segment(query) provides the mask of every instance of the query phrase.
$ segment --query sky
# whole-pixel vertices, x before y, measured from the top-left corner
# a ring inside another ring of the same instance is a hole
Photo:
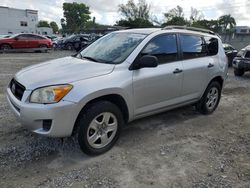
[[[73,2],[84,3],[90,7],[91,15],[92,17],[96,17],[96,22],[102,24],[108,24],[113,25],[118,20],[123,17],[118,13],[118,8],[119,4],[126,4],[127,0],[21,0],[1,0],[0,6],[7,6],[12,8],[29,9],[39,10],[38,11],[39,20],[56,21],[60,25],[60,20],[63,16],[63,11],[62,6],[64,2]],[[192,7],[202,11],[206,19],[216,19],[220,16],[224,14],[230,14],[236,19],[237,25],[246,26],[244,25],[250,26],[250,6],[250,0],[174,0],[146,0],[149,5],[150,5],[152,17],[156,17],[160,21],[164,20],[163,14],[169,10],[179,5],[184,8],[184,13],[187,18],[190,16],[191,8]]]

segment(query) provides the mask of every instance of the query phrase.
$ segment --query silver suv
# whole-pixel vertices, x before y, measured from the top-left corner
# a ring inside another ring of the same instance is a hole
[[[67,57],[28,67],[18,72],[11,81],[7,89],[7,98],[11,108],[24,126],[34,132],[43,135],[53,137],[66,137],[77,133],[79,143],[82,150],[89,155],[98,155],[110,149],[118,139],[121,129],[125,124],[134,120],[140,118],[192,103],[203,114],[211,114],[217,107],[221,96],[221,92],[227,73],[227,59],[220,39],[213,32],[192,28],[168,27],[163,29],[136,29],[113,32],[101,38],[73,57]]]

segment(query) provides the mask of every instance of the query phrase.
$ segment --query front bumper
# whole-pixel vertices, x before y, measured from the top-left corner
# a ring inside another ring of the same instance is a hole
[[[29,97],[32,91],[24,91],[23,97],[21,101],[16,98],[12,93],[10,89],[11,88],[7,88],[7,100],[11,108],[15,115],[24,127],[30,130],[35,133],[51,137],[66,137],[71,135],[75,123],[76,117],[74,114],[76,114],[76,104],[72,102],[65,101],[63,100],[58,103],[54,104],[41,104],[29,103]],[[43,124],[44,120],[51,120],[51,125],[49,129],[44,129]]]
[[[240,69],[244,69],[246,71],[250,71],[250,60],[242,59],[240,60],[234,60],[232,65],[233,65],[234,68]]]

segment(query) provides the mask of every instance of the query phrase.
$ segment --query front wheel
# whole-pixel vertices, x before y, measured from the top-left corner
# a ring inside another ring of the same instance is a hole
[[[78,132],[78,140],[81,150],[85,153],[89,155],[98,155],[103,153],[111,149],[116,142],[119,136],[121,128],[123,124],[123,117],[121,112],[119,108],[114,104],[107,101],[101,101],[94,103],[87,107],[87,109],[82,111],[79,115],[78,120],[76,126],[79,127]]]
[[[244,69],[242,69],[234,68],[234,75],[237,76],[243,76],[244,72]]]
[[[216,109],[219,103],[221,96],[221,91],[222,89],[220,83],[214,81],[210,83],[207,88],[199,102],[196,104],[196,108],[200,113],[205,114],[209,114],[213,113]]]

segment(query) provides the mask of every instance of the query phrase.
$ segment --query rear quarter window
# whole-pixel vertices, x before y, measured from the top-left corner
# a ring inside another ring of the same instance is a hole
[[[247,51],[245,55],[245,58],[250,58],[250,51]]]
[[[207,48],[207,55],[209,56],[213,56],[218,54],[218,40],[217,38],[209,37],[205,36],[204,38]],[[229,46],[228,47],[229,49]]]

